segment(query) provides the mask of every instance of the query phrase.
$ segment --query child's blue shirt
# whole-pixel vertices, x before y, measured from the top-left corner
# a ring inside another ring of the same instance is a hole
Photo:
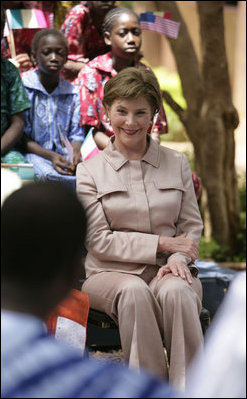
[[[62,147],[62,142],[59,134],[58,123],[62,132],[71,142],[76,141],[83,142],[85,135],[83,127],[80,126],[80,100],[78,88],[60,76],[59,80],[59,84],[52,93],[48,93],[44,87],[40,82],[37,69],[23,73],[22,80],[28,96],[31,102],[31,108],[25,112],[25,118],[24,133],[31,139],[47,150],[55,151],[63,156],[66,149]]]

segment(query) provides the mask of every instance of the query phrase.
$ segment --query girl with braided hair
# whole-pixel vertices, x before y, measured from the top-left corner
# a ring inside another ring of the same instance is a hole
[[[116,7],[107,13],[104,20],[102,28],[105,42],[111,49],[108,53],[98,56],[88,63],[80,72],[74,83],[80,85],[81,115],[81,125],[85,128],[86,132],[93,128],[94,139],[99,149],[104,149],[108,143],[109,137],[113,135],[113,131],[110,125],[102,103],[104,86],[107,81],[112,77],[116,76],[119,71],[131,66],[149,68],[139,61],[141,57],[140,51],[142,40],[142,34],[138,15],[130,9],[123,7]],[[159,135],[168,132],[166,116],[162,105],[153,129],[150,125],[149,134],[152,130],[152,137],[159,142]]]

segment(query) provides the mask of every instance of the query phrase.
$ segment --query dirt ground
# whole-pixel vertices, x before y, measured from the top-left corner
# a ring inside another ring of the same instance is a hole
[[[123,352],[120,348],[119,350],[113,349],[108,348],[104,350],[89,351],[89,357],[94,358],[100,361],[103,360],[103,361],[107,360],[116,363],[124,364]]]

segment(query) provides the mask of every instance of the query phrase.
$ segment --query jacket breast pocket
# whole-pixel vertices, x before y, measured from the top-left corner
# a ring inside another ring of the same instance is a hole
[[[128,202],[128,189],[122,186],[118,186],[120,187],[115,187],[105,188],[105,186],[103,190],[99,190],[97,197],[101,203],[106,217],[111,229],[119,229],[123,228],[123,225],[126,220],[126,205]]]
[[[183,197],[185,190],[182,183],[171,184],[164,182],[155,182],[156,192],[156,198],[153,199],[156,203],[155,206],[160,206],[163,210],[163,216],[166,220],[163,221],[170,224],[174,224],[177,222],[181,208]]]

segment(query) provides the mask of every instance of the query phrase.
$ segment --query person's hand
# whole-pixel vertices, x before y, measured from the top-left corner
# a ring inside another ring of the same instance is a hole
[[[192,260],[193,261],[198,258],[198,255],[199,251],[198,246],[192,239],[187,236],[187,233],[184,233],[179,236],[175,237],[168,237],[160,236],[159,239],[158,248],[158,252],[167,252],[165,251],[172,253],[181,252],[189,256]]]
[[[167,261],[169,262],[165,265],[160,267],[159,272],[158,270],[157,277],[159,281],[165,274],[172,273],[175,277],[179,277],[186,281],[190,284],[192,284],[192,278],[191,273],[187,265],[181,262],[177,261]]]
[[[74,147],[74,150],[73,163],[75,167],[82,161],[81,154],[81,153],[80,149],[75,149]]]
[[[33,65],[29,56],[27,53],[20,53],[22,54],[18,54],[14,59],[17,63],[19,65],[18,67],[21,72],[28,70],[33,67]]]
[[[104,150],[108,143],[110,138],[103,132],[101,131],[96,131],[93,136],[94,140],[96,144],[99,149],[100,150]]]
[[[68,165],[65,157],[57,153],[53,152],[52,156],[51,158],[54,169],[59,173],[65,175],[74,175],[75,170],[75,166],[70,163]]]

